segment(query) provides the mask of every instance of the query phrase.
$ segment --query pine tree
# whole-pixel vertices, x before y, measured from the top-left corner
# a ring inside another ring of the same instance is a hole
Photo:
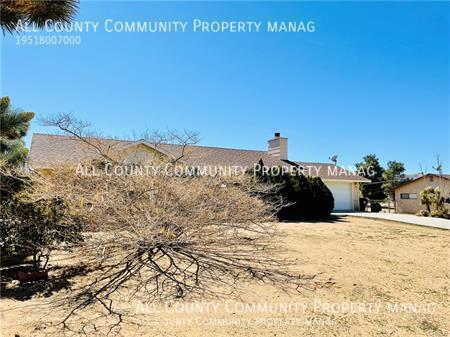
[[[380,165],[379,160],[375,154],[369,154],[363,157],[363,162],[357,163],[356,162],[355,166],[358,171],[362,172],[362,176],[366,178],[371,180],[372,184],[365,184],[361,185],[361,191],[363,196],[367,198],[376,200],[383,199],[387,196],[383,193],[382,184],[384,170],[382,166]]]
[[[0,101],[0,160],[8,165],[13,166],[23,163],[28,153],[28,149],[25,148],[23,138],[27,132],[31,121],[34,117],[34,113],[15,109],[11,106],[9,97],[2,97]]]
[[[405,181],[407,180],[405,173],[405,168],[403,163],[395,161],[389,161],[387,164],[387,169],[383,173],[383,178],[384,182],[382,187],[386,195],[387,195],[394,199],[395,193],[395,188]]]

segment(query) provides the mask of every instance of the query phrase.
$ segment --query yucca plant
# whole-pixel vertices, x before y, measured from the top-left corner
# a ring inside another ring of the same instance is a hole
[[[440,187],[432,188],[434,187],[428,187],[420,192],[422,205],[426,205],[426,214],[434,217],[447,218],[449,217],[448,210],[445,205],[447,198],[441,190]],[[425,213],[420,214],[425,216]],[[433,206],[433,210],[431,206]]]
[[[425,205],[427,214],[430,214],[431,212],[431,206],[433,199],[434,189],[430,186],[421,191],[420,193],[421,197],[421,201],[422,205]]]

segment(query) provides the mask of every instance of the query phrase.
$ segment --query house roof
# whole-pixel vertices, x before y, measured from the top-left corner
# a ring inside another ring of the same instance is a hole
[[[439,178],[442,178],[446,180],[450,180],[450,174],[444,174],[440,175],[438,174],[428,173],[426,174],[416,174],[409,177],[411,177],[410,180],[408,180],[402,183],[395,188],[396,189],[397,189],[404,186],[416,181],[419,179],[426,177],[431,176]]]
[[[313,176],[318,176],[326,180],[358,181],[365,182],[369,180],[338,167],[337,174],[333,174],[334,165],[326,163],[298,162],[285,161],[269,156],[266,151],[188,145],[184,148],[184,152],[182,160],[184,164],[199,166],[233,166],[250,167],[262,160],[265,165],[270,167],[300,165],[306,169],[305,174]],[[70,163],[74,164],[98,157],[97,152],[88,145],[75,137],[59,135],[34,133],[32,139],[31,147],[28,158],[28,164],[35,169],[42,169]],[[144,144],[174,158],[178,158],[183,152],[183,146],[171,144],[159,144],[155,145],[144,141],[119,140],[115,139],[99,139],[103,147],[119,150],[139,144]]]
[[[301,166],[305,168],[304,172],[308,173],[312,176],[318,176],[324,180],[338,180],[349,181],[370,182],[370,180],[343,168],[330,163],[304,162],[295,162]]]

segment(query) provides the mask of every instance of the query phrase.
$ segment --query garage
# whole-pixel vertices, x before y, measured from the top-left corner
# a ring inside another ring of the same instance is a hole
[[[353,210],[352,186],[352,183],[346,182],[339,182],[325,181],[325,183],[332,193],[334,198],[334,205],[335,203],[334,211],[349,211]]]

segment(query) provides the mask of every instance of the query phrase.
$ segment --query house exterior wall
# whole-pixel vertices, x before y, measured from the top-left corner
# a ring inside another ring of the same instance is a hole
[[[352,188],[353,206],[353,210],[355,211],[359,211],[360,209],[360,205],[359,200],[361,195],[359,183],[354,182],[353,184],[352,182]]]
[[[128,164],[156,164],[160,163],[163,156],[161,153],[149,147],[144,144],[138,144],[138,145],[130,147],[120,152],[121,159]]]
[[[443,192],[450,191],[450,181],[444,178],[441,178],[437,176],[425,176],[406,184],[398,187],[395,191],[396,209],[396,213],[403,213],[416,214],[421,210],[426,208],[421,204],[421,200],[420,193],[423,189],[430,186],[435,188],[436,187],[440,187]],[[402,199],[400,195],[405,193],[412,194],[416,194],[416,199]]]

